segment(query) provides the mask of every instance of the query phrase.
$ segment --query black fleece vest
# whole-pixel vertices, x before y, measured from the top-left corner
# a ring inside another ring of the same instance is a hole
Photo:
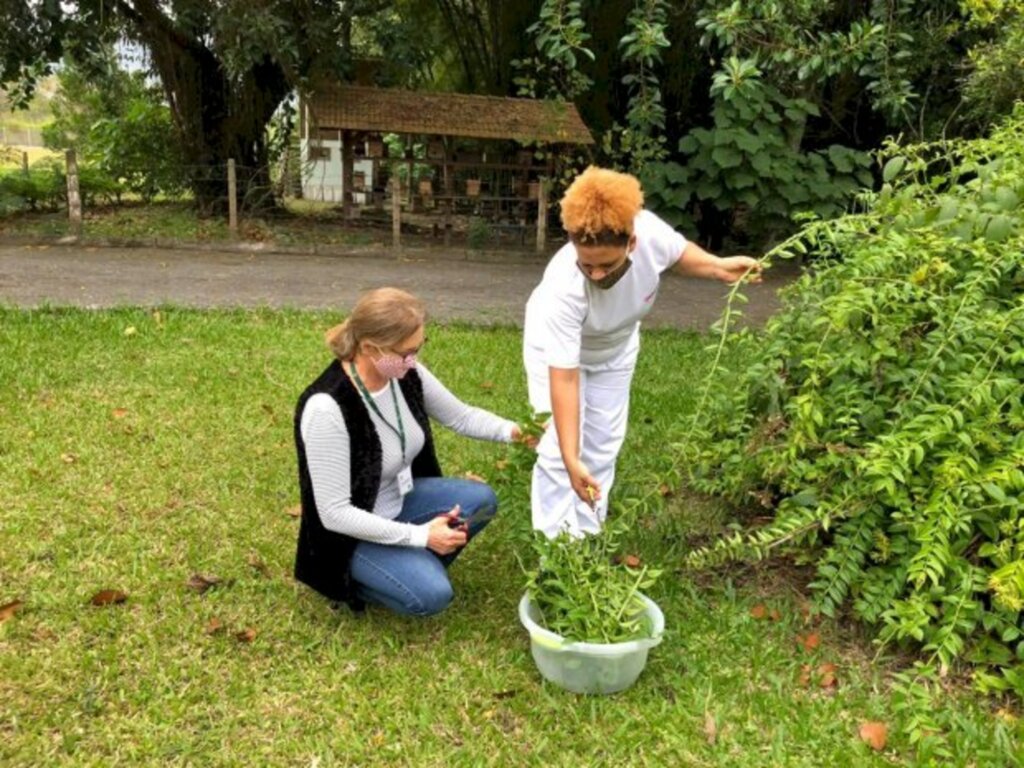
[[[356,595],[350,572],[351,557],[358,540],[326,529],[316,507],[300,425],[304,407],[312,394],[327,393],[338,404],[345,422],[350,442],[350,471],[351,503],[365,510],[373,510],[380,484],[382,457],[380,440],[365,403],[338,361],[334,361],[303,393],[298,401],[294,419],[294,434],[297,450],[302,513],[299,531],[294,575],[297,580],[306,584],[330,599],[345,602],[357,609],[363,605]],[[416,371],[412,369],[399,383],[409,409],[424,433],[425,445],[412,462],[413,478],[441,476],[435,452],[429,421],[424,407],[422,383]]]

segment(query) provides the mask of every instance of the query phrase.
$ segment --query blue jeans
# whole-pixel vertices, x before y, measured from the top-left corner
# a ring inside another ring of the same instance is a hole
[[[356,545],[351,562],[351,574],[357,586],[359,596],[366,601],[381,604],[400,614],[426,616],[442,612],[453,599],[453,591],[446,570],[465,547],[445,556],[439,556],[431,550],[378,544],[364,541]],[[457,478],[422,478],[416,480],[412,491],[405,496],[402,510],[396,520],[413,524],[425,523],[459,505],[463,517],[483,508],[497,509],[497,499],[490,486],[479,482]],[[490,520],[483,520],[470,526],[469,535],[471,540]]]

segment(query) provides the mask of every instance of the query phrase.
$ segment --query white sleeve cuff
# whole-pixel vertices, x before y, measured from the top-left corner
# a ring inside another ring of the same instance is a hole
[[[422,549],[427,547],[430,522],[411,526],[409,542],[409,546]]]

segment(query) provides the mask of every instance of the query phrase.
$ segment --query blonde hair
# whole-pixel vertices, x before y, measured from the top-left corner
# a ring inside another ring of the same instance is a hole
[[[561,201],[561,217],[564,228],[574,243],[586,245],[601,245],[627,241],[633,232],[633,220],[643,207],[643,195],[639,181],[634,176],[594,166],[590,166],[574,180],[565,193]]]
[[[388,287],[368,291],[361,295],[350,315],[345,321],[329,330],[325,336],[327,345],[339,360],[352,360],[363,341],[382,347],[393,347],[414,333],[426,322],[426,312],[423,303],[413,295],[400,289]]]

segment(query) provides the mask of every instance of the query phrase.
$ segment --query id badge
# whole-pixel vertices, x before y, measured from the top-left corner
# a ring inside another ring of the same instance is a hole
[[[404,496],[413,490],[413,479],[411,467],[407,466],[400,471],[397,476],[399,490],[401,495]]]

